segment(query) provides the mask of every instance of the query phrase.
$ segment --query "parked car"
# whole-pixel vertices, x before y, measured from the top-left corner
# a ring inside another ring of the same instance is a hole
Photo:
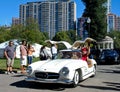
[[[96,49],[92,48],[91,47],[90,52],[89,58],[92,58],[96,60],[97,61],[99,57],[100,53],[100,49]]]
[[[106,50],[102,50],[102,53],[101,51],[98,61],[98,63],[102,64],[100,63],[105,64],[119,64],[120,62],[120,57],[118,53],[114,50],[110,49],[104,49]]]
[[[80,59],[81,58],[81,54],[79,50],[73,50],[69,49],[71,50],[62,50],[59,52],[54,60],[36,61],[38,62],[32,63],[32,64],[28,66],[27,72],[28,74],[26,79],[25,77],[25,81],[32,82],[50,83],[55,83],[68,84],[72,86],[72,87],[76,87],[80,81],[85,79],[91,76],[95,76],[96,72],[96,67],[97,65],[95,60],[93,58],[91,61],[92,66],[90,67],[89,68],[87,62]]]
[[[115,48],[117,49],[113,49],[119,54],[120,57],[120,48]]]

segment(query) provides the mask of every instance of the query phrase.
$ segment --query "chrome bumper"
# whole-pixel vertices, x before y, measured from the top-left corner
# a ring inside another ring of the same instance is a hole
[[[40,79],[31,77],[27,77],[26,79],[25,77],[25,81],[30,82],[34,82],[47,83],[55,83],[66,84],[70,84],[74,83],[70,80],[63,80],[51,79]]]

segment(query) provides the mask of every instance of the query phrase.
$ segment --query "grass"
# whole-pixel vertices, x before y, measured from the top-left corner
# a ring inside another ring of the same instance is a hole
[[[0,57],[0,71],[6,71],[6,59],[4,58],[1,59]],[[14,62],[13,69],[18,69],[19,71],[20,67],[20,59],[15,59]],[[33,62],[35,62],[39,60],[39,58],[33,58]]]

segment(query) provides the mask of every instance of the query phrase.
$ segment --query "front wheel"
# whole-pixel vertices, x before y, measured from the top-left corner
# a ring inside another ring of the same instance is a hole
[[[78,71],[76,70],[74,74],[73,82],[71,86],[74,87],[75,87],[79,84],[80,76]]]

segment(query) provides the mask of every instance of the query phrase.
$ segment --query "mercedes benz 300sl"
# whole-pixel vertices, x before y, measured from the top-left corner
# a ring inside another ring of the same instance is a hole
[[[71,86],[76,87],[80,81],[81,81],[91,76],[95,76],[96,72],[96,67],[97,65],[95,60],[93,59],[91,59],[91,64],[90,68],[87,62],[87,61],[82,60],[81,57],[81,51],[79,50],[72,50],[66,49],[68,50],[63,50],[59,51],[59,52],[54,60],[47,60],[41,61],[37,61],[28,66],[27,71],[28,75],[27,73],[27,78],[25,78],[25,81],[32,82],[50,83],[59,83],[73,85]]]

